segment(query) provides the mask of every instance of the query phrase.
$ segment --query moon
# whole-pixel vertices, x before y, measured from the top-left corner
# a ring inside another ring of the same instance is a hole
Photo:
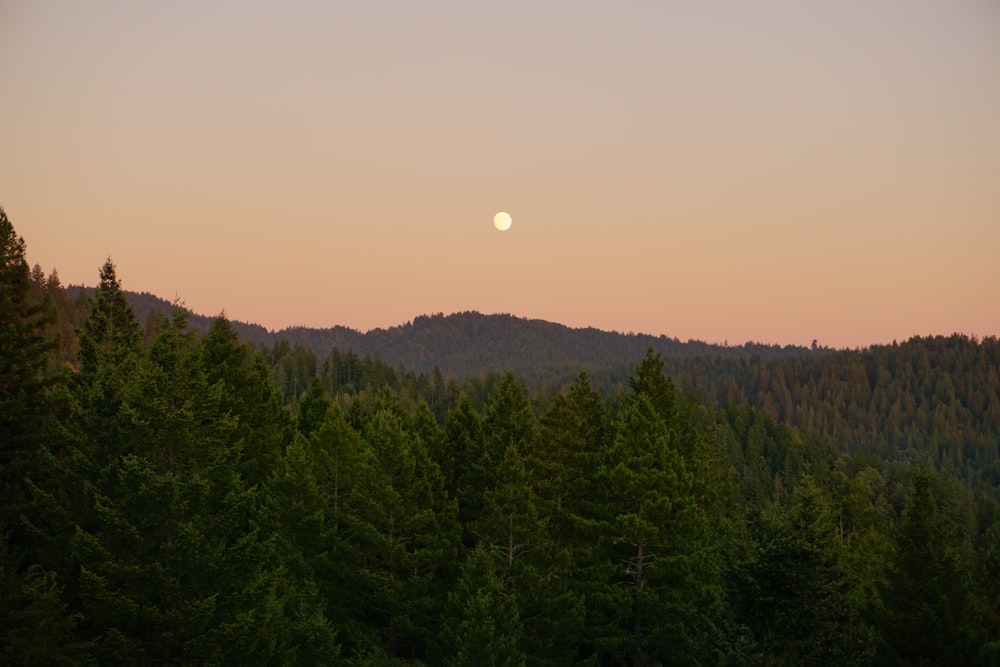
[[[496,214],[493,219],[493,223],[496,229],[500,231],[506,231],[511,227],[512,219],[510,215],[506,212],[501,211]]]

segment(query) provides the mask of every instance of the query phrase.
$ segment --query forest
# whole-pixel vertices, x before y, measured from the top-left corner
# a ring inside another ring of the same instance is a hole
[[[200,331],[182,306],[136,315],[110,259],[97,270],[98,288],[70,296],[57,277],[25,261],[26,245],[0,208],[0,663],[11,665],[948,665],[1000,665],[1000,346],[995,338],[929,337],[855,351],[811,350],[799,354],[667,356],[650,345],[623,369],[580,370],[566,382],[500,367],[462,376],[390,365],[374,354],[333,347],[324,356],[296,342],[251,343],[221,314]]]

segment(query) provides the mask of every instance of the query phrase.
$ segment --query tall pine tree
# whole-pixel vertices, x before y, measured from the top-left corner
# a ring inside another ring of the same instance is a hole
[[[87,647],[74,639],[77,616],[69,612],[59,577],[69,573],[63,548],[70,535],[68,484],[64,459],[68,443],[55,421],[64,377],[49,366],[53,351],[58,348],[58,338],[50,333],[55,317],[47,291],[36,302],[30,298],[32,283],[25,255],[25,241],[16,233],[4,210],[0,207],[0,661],[9,664],[74,664],[85,660]]]

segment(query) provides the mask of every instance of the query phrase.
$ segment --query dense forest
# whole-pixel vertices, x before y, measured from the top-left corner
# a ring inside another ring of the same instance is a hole
[[[541,320],[531,320],[506,314],[486,315],[475,311],[450,314],[422,315],[407,323],[387,329],[374,329],[365,333],[342,326],[322,329],[299,327],[270,331],[259,325],[230,321],[241,340],[259,347],[270,348],[280,342],[301,347],[324,360],[334,351],[352,352],[360,357],[377,355],[386,365],[425,374],[436,368],[446,376],[461,379],[494,369],[511,369],[532,388],[544,382],[568,383],[583,369],[591,373],[604,370],[615,376],[650,348],[669,358],[714,357],[737,359],[756,357],[764,360],[823,353],[825,349],[745,343],[738,345],[715,345],[693,340],[685,342],[665,336],[600,331],[594,328],[576,329]],[[173,304],[152,294],[126,291],[126,298],[142,322],[172,310]],[[72,285],[66,288],[64,301],[73,303],[65,312],[65,321],[80,325],[85,317],[88,297],[93,295],[93,289]],[[189,326],[202,333],[207,333],[214,318],[191,313]],[[39,265],[35,270],[38,285],[45,285],[48,279]]]
[[[418,391],[450,392],[452,406],[460,383],[483,403],[499,371],[512,370],[531,392],[539,409],[583,370],[603,396],[620,392],[636,360],[649,348],[664,355],[666,372],[681,389],[693,392],[714,408],[729,403],[754,407],[781,421],[834,444],[840,451],[872,451],[884,458],[931,456],[937,464],[964,476],[983,475],[1000,484],[996,433],[1000,433],[1000,402],[997,393],[1000,346],[996,338],[980,340],[961,335],[927,337],[859,350],[838,350],[748,343],[723,346],[651,336],[571,329],[556,324],[504,315],[461,314],[420,317],[399,327],[362,333],[341,326],[322,330],[297,327],[270,333],[258,325],[230,322],[240,339],[264,350],[278,385],[292,409],[314,377],[320,377],[329,394],[356,393],[360,386],[390,384],[411,394]],[[56,273],[46,277],[40,266],[34,266],[32,283],[38,296],[48,289],[57,303],[66,361],[75,364],[76,330],[85,322],[93,291],[75,287],[61,290]],[[147,293],[125,292],[126,299],[146,325],[172,311],[171,303]],[[190,327],[205,335],[214,318],[190,314]]]
[[[55,275],[27,266],[24,243],[0,208],[0,662],[13,665],[134,664],[555,665],[1000,665],[1000,497],[997,460],[1000,435],[1000,354],[996,339],[926,338],[858,351],[817,350],[795,355],[670,356],[648,345],[622,371],[579,372],[567,382],[527,380],[511,364],[463,376],[391,365],[377,354],[333,347],[323,356],[297,341],[247,342],[223,315],[197,330],[182,307],[136,315],[110,260],[99,269],[97,290],[70,295]]]

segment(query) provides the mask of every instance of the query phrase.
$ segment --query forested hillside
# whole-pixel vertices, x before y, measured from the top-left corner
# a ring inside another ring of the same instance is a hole
[[[241,341],[235,325],[219,316],[201,333],[183,308],[138,317],[109,259],[93,296],[73,297],[24,262],[25,245],[0,209],[0,536],[0,664],[655,665],[993,665],[1000,659],[1000,490],[984,471],[996,453],[996,341],[917,339],[898,346],[784,359],[671,359],[649,345],[629,360],[620,381],[579,372],[569,383],[530,385],[510,366],[463,377],[397,367],[372,354],[333,348],[324,356],[287,340],[260,347]],[[976,443],[952,466],[951,432]],[[814,431],[791,425],[803,400]],[[79,332],[68,343],[57,335],[76,319]],[[924,406],[927,422],[909,422]]]
[[[231,323],[242,340],[256,346],[271,347],[280,342],[302,347],[323,361],[335,350],[364,357],[377,355],[385,364],[418,373],[428,373],[436,367],[446,376],[462,379],[493,370],[512,370],[535,384],[545,381],[565,383],[570,381],[580,369],[621,372],[649,347],[669,358],[683,358],[709,356],[732,359],[772,359],[824,353],[828,350],[751,343],[731,346],[714,345],[692,340],[685,342],[665,336],[608,332],[591,328],[576,329],[540,320],[530,320],[506,314],[486,315],[474,312],[417,316],[412,322],[386,329],[374,329],[365,333],[342,326],[335,326],[323,329],[292,327],[269,332],[261,326],[239,322]],[[171,312],[174,304],[150,294],[125,291],[126,298],[142,322]],[[191,313],[190,326],[201,333],[207,333],[213,318]],[[79,300],[94,290],[71,285],[66,291],[66,301]],[[40,266],[34,272],[41,286],[47,281]]]
[[[993,336],[979,340],[958,334],[947,337],[916,337],[905,342],[853,351],[837,351],[818,357],[801,357],[781,360],[701,358],[694,360],[670,360],[668,370],[684,388],[697,392],[702,399],[714,405],[732,403],[752,406],[780,421],[827,440],[849,453],[866,452],[914,461],[927,454],[937,465],[962,473],[985,472],[995,485],[1000,482],[1000,341]]]
[[[231,323],[241,340],[263,348],[285,397],[293,406],[314,376],[320,377],[329,393],[356,392],[362,384],[377,385],[402,382],[433,384],[442,393],[446,378],[479,384],[478,397],[485,398],[491,376],[511,369],[532,390],[546,396],[567,384],[584,369],[604,396],[620,391],[635,360],[649,348],[664,355],[666,372],[681,386],[715,407],[730,403],[751,406],[810,435],[821,437],[846,452],[864,451],[914,461],[925,454],[941,465],[965,475],[983,474],[1000,484],[1000,395],[1000,344],[995,337],[979,340],[961,335],[913,338],[905,342],[854,350],[811,349],[750,344],[723,346],[659,337],[572,329],[556,324],[504,315],[461,314],[417,317],[411,324],[363,333],[343,327],[320,329],[292,328],[270,333],[258,325]],[[37,265],[31,274],[35,294],[48,290],[58,305],[64,360],[75,361],[76,327],[81,326],[87,312],[87,294],[80,288],[61,289],[55,272],[47,278]],[[171,311],[171,303],[149,294],[126,292],[126,299],[146,325]],[[207,333],[213,318],[192,314],[189,321],[194,330]]]

